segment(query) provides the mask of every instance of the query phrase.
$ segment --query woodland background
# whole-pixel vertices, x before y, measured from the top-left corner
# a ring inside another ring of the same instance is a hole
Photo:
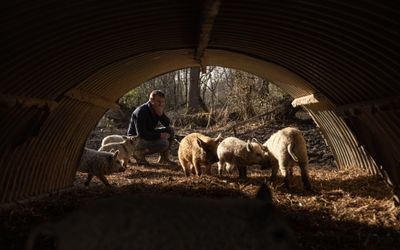
[[[292,98],[283,92],[270,81],[242,71],[218,67],[207,67],[206,72],[201,74],[198,68],[184,69],[168,73],[143,83],[120,98],[118,102],[121,109],[107,111],[87,139],[86,146],[95,149],[99,148],[103,137],[112,134],[126,134],[131,113],[135,108],[148,100],[149,93],[155,88],[165,91],[167,104],[166,111],[174,126],[178,141],[188,134],[194,132],[199,132],[213,137],[220,133],[225,137],[234,136],[244,140],[255,138],[263,142],[273,133],[284,127],[293,126],[301,130],[306,140],[309,162],[310,180],[315,192],[307,192],[303,189],[298,167],[294,169],[294,183],[290,190],[283,186],[283,179],[280,175],[276,183],[267,182],[272,171],[262,170],[257,166],[249,166],[248,176],[247,180],[239,180],[236,173],[220,177],[216,173],[216,168],[212,168],[212,176],[185,177],[177,158],[178,143],[172,144],[171,159],[177,162],[177,166],[165,166],[156,163],[157,155],[146,156],[152,166],[142,166],[133,161],[124,173],[106,176],[113,188],[106,187],[95,177],[88,188],[83,185],[87,174],[77,172],[75,182],[70,190],[52,194],[24,203],[19,203],[8,209],[0,209],[0,249],[22,249],[30,232],[40,224],[58,221],[71,212],[95,200],[113,196],[117,194],[143,194],[151,193],[223,199],[253,199],[257,190],[262,183],[267,183],[272,192],[274,205],[287,217],[294,232],[298,249],[398,249],[400,244],[399,208],[394,207],[390,190],[379,176],[373,176],[358,168],[339,169],[318,127],[302,108],[294,109],[291,105]],[[55,249],[55,242],[47,238],[41,238],[37,249]]]

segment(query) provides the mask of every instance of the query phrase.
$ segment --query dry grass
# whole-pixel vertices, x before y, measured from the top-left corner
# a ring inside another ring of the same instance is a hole
[[[343,170],[338,170],[327,167],[310,165],[310,176],[314,189],[313,193],[304,192],[298,168],[294,173],[294,179],[290,190],[283,187],[283,178],[278,178],[277,182],[269,185],[273,193],[275,204],[284,209],[303,210],[328,214],[331,219],[337,221],[351,221],[369,225],[400,230],[400,224],[396,217],[398,210],[393,204],[390,189],[377,176],[372,176],[361,170],[355,168]],[[270,170],[259,170],[257,166],[251,167],[248,180],[239,180],[235,174],[217,178],[215,168],[212,176],[192,177],[186,178],[179,166],[175,167],[166,167],[155,163],[150,167],[138,166],[134,164],[127,171],[120,175],[113,175],[108,178],[115,188],[114,192],[122,192],[133,188],[139,191],[164,192],[176,192],[194,196],[222,196],[253,197],[261,183],[265,182],[265,177],[270,175]],[[76,182],[76,186],[83,189],[84,174],[78,173]],[[102,183],[95,179],[88,191],[92,188],[102,188]]]
[[[313,193],[303,191],[299,172],[296,168],[293,186],[290,190],[283,187],[283,179],[279,177],[276,183],[269,185],[272,191],[275,205],[280,208],[288,218],[295,232],[298,243],[300,249],[398,249],[400,245],[400,223],[398,219],[399,209],[393,206],[390,189],[377,177],[371,176],[359,169],[336,170],[330,166],[311,164],[310,169],[311,182],[314,188]],[[212,176],[192,177],[186,178],[179,166],[165,166],[154,163],[151,167],[138,166],[133,163],[125,173],[108,176],[108,180],[114,185],[111,189],[103,186],[95,177],[87,189],[83,185],[86,175],[78,172],[73,188],[69,191],[51,195],[38,200],[16,205],[11,209],[0,210],[0,249],[22,249],[29,231],[35,226],[43,222],[56,220],[62,218],[65,214],[82,206],[89,201],[114,195],[118,193],[170,193],[188,196],[203,197],[227,197],[241,199],[247,199],[253,197],[258,187],[270,174],[270,170],[262,171],[256,166],[249,169],[249,178],[245,180],[238,180],[235,174],[222,177],[216,176],[216,168]],[[147,158],[151,162],[156,162],[155,156]],[[177,161],[176,154],[173,159]]]
[[[334,249],[338,247],[342,249],[396,249],[400,243],[400,224],[396,217],[399,208],[394,208],[389,189],[376,177],[370,176],[364,172],[356,169],[342,170],[338,171],[328,167],[310,165],[310,174],[315,191],[311,193],[303,191],[299,172],[295,171],[293,187],[289,190],[283,187],[282,177],[274,184],[270,184],[273,194],[274,203],[284,212],[289,219],[296,233],[299,249]],[[270,175],[270,171],[262,171],[255,167],[250,168],[250,174],[248,180],[238,180],[235,174],[223,177],[211,176],[194,177],[186,178],[179,166],[171,167],[155,164],[150,167],[138,166],[133,163],[125,173],[107,177],[114,187],[110,189],[106,188],[95,178],[88,189],[82,185],[86,175],[78,173],[73,190],[55,195],[33,202],[16,206],[11,210],[2,212],[2,230],[1,249],[19,249],[27,234],[32,227],[40,223],[61,218],[67,213],[83,205],[88,201],[121,193],[171,193],[189,196],[206,197],[226,197],[242,199],[253,197],[259,185]],[[152,162],[156,161],[154,157],[149,159]]]

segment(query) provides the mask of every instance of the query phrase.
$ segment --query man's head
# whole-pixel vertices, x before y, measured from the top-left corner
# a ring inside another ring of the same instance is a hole
[[[165,95],[163,91],[159,90],[154,90],[150,93],[150,97],[149,95],[150,100],[156,96],[160,97],[165,98]]]
[[[163,114],[165,107],[165,94],[160,90],[154,90],[150,93],[149,100],[150,102],[152,107],[157,115],[160,116]]]

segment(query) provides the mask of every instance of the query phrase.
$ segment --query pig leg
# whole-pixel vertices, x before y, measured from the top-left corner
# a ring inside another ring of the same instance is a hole
[[[247,178],[247,167],[245,166],[238,166],[239,174],[239,178],[243,179]]]
[[[222,176],[224,168],[225,168],[225,162],[220,160],[217,164],[218,164],[218,175],[221,176]]]
[[[111,186],[108,181],[104,175],[99,175],[97,176],[100,180],[105,186],[110,187]]]
[[[193,165],[190,165],[190,169],[193,175],[195,175],[196,174],[195,169]]]
[[[309,179],[309,176],[307,168],[307,163],[305,162],[299,162],[299,165],[301,172],[302,181],[305,189],[309,191],[313,190],[312,189]]]
[[[234,166],[228,163],[226,163],[226,168],[225,168],[227,172],[227,173],[232,174],[234,170]]]
[[[291,181],[293,178],[293,166],[291,165],[290,164],[287,168],[286,175],[284,180],[285,184],[285,185],[289,190]]]
[[[211,164],[207,164],[206,167],[205,174],[207,175],[211,175]]]
[[[201,165],[200,162],[196,161],[193,165],[194,165],[194,169],[195,169],[196,176],[200,176],[202,173],[201,169]]]
[[[84,184],[86,186],[88,186],[90,182],[94,176],[93,174],[89,173],[88,172],[87,178]]]
[[[190,163],[187,161],[183,159],[180,159],[180,163],[184,172],[186,177],[190,176]]]
[[[278,160],[274,158],[270,158],[269,161],[270,166],[271,170],[271,175],[268,180],[270,182],[274,182],[276,181],[279,170],[279,167]],[[266,180],[267,182],[267,179]]]
[[[269,180],[272,182],[276,181],[277,175],[279,168],[279,166],[275,164],[272,166],[272,169],[271,176]]]
[[[290,182],[292,175],[292,166],[289,166],[289,162],[287,158],[284,158],[279,160],[279,169],[284,177],[284,184],[286,188],[289,188]]]

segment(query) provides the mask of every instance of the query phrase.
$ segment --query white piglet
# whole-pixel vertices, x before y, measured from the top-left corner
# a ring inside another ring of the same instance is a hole
[[[269,154],[268,161],[263,166],[263,168],[267,168],[272,167],[271,181],[275,181],[279,169],[284,177],[285,186],[289,188],[289,186],[293,172],[293,166],[297,165],[300,167],[302,180],[305,190],[312,190],[309,179],[308,168],[308,160],[306,144],[305,140],[301,131],[296,128],[288,127],[275,132],[263,145],[268,148]]]
[[[103,146],[110,143],[123,142],[125,140],[130,139],[135,137],[123,135],[119,135],[113,134],[115,135],[110,135],[103,138],[101,145],[102,146]]]
[[[121,142],[115,142],[106,144],[100,147],[98,150],[99,151],[114,152],[118,150],[119,151],[118,158],[120,160],[123,162],[123,166],[126,167],[129,161],[129,159],[134,153],[136,146],[136,144],[133,138],[128,138],[130,139],[126,139]]]
[[[226,165],[226,169],[229,173],[234,168],[238,169],[240,178],[247,178],[247,166],[255,164],[262,164],[268,157],[268,153],[265,147],[261,144],[255,140],[246,142],[237,138],[233,137],[228,137],[222,141],[219,145],[217,150],[217,154],[219,159],[218,166],[218,171],[219,175],[222,175],[222,172]]]

